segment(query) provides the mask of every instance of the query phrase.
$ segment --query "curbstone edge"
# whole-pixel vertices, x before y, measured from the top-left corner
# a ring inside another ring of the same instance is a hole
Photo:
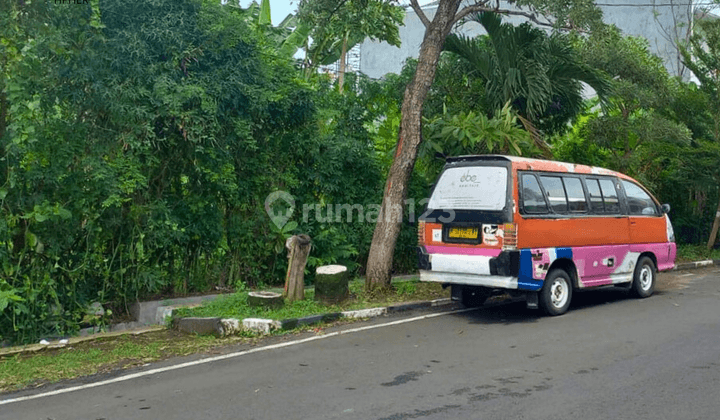
[[[450,298],[442,298],[433,300],[407,303],[366,309],[314,315],[300,318],[292,318],[278,321],[270,319],[250,318],[241,319],[227,318],[179,318],[174,320],[173,326],[181,332],[201,334],[211,334],[222,337],[239,333],[243,331],[250,331],[265,334],[277,329],[282,330],[290,330],[303,325],[309,325],[321,322],[328,322],[343,318],[353,319],[377,317],[393,313],[409,310],[432,307],[438,307],[454,303]]]
[[[686,263],[681,263],[676,265],[673,271],[680,270],[693,269],[707,266],[716,265],[720,265],[720,260],[701,260],[703,261],[698,261]]]
[[[180,318],[174,321],[174,326],[178,331],[191,334],[208,335],[221,335],[222,327],[221,318],[217,317],[188,317],[186,318]]]

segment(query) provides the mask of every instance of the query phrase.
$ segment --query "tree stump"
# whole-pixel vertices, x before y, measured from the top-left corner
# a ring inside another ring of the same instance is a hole
[[[348,277],[348,272],[346,266],[336,265],[317,267],[315,281],[315,299],[327,304],[332,304],[340,302],[344,300],[349,296]]]
[[[255,307],[259,307],[278,308],[284,305],[283,298],[281,294],[272,292],[262,291],[256,292],[249,292],[247,301],[249,306]]]
[[[308,235],[303,234],[290,237],[286,242],[286,247],[288,251],[289,264],[285,282],[284,295],[290,302],[304,299],[304,272],[311,247],[311,240]]]

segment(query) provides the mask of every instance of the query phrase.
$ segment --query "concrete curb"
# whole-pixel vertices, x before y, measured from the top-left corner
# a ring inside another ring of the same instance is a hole
[[[174,320],[174,327],[180,331],[185,333],[205,335],[209,334],[221,337],[240,333],[244,331],[263,334],[268,334],[276,330],[289,330],[302,326],[325,322],[331,322],[342,318],[355,319],[376,317],[409,310],[449,305],[453,303],[449,297],[435,300],[404,303],[385,307],[381,307],[350,311],[338,312],[314,315],[306,317],[278,320],[253,318],[239,319],[230,318],[226,319],[214,318],[179,318]]]
[[[12,347],[0,348],[0,356],[8,356],[23,353],[31,353],[46,349],[50,349],[61,348],[86,341],[95,340],[101,338],[116,337],[127,334],[136,335],[165,330],[165,326],[155,325],[151,325],[129,330],[125,330],[106,332],[102,332],[90,335],[73,337],[63,340],[54,340],[47,344],[32,344]],[[68,342],[62,342],[66,340]]]
[[[702,261],[696,261],[694,262],[677,264],[673,270],[674,271],[679,270],[694,269],[713,265],[720,266],[720,260],[704,260]]]

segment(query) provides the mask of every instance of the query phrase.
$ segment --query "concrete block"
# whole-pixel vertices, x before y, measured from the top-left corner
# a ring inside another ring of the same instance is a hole
[[[443,306],[448,305],[453,303],[451,299],[452,298],[439,298],[441,299],[437,299],[430,301],[432,307]]]
[[[243,324],[241,320],[233,318],[229,318],[225,319],[220,319],[220,336],[224,336],[222,337],[233,335],[240,333],[243,329]]]
[[[109,329],[110,332],[117,332],[128,331],[140,328],[144,327],[143,326],[143,325],[137,322],[129,322],[125,323],[120,323],[111,325]]]
[[[186,318],[181,318],[176,321],[176,328],[180,331],[186,333],[203,335],[207,335],[209,334],[218,336],[221,335],[221,319],[217,317],[205,317],[201,318],[191,317]]]
[[[214,300],[223,294],[208,295],[155,301],[136,302],[130,306],[130,313],[134,320],[144,325],[163,324],[168,313],[167,308],[191,307],[199,305],[203,302]]]
[[[298,326],[303,325],[309,325],[317,323],[323,321],[323,316],[325,316],[321,314],[321,315],[308,316],[306,317],[298,318]]]
[[[350,311],[346,311],[342,312],[342,316],[346,318],[369,318],[384,315],[388,312],[386,307],[381,307],[379,308],[374,308],[359,310]]]
[[[171,317],[175,306],[159,306],[156,310],[156,316],[155,314],[154,324],[159,324],[161,325],[165,323],[167,318]]]
[[[676,264],[674,270],[685,270],[714,265],[720,265],[720,260],[703,260],[701,261],[697,261],[693,262]]]
[[[403,311],[423,308],[430,307],[432,303],[429,301],[423,301],[419,302],[415,302],[396,305],[391,306],[387,307],[388,313],[391,313]]]
[[[161,301],[149,301],[145,302],[136,302],[131,305],[130,309],[130,313],[135,321],[137,321],[145,325],[149,325],[154,323],[157,311]]]
[[[250,331],[264,333],[266,334],[272,331],[281,327],[281,323],[280,322],[268,319],[251,318],[247,318],[242,320],[243,329]]]

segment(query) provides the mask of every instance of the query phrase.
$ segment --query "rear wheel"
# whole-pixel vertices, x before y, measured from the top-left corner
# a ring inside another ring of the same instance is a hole
[[[644,256],[638,260],[638,264],[635,268],[631,290],[636,297],[643,298],[649,297],[653,294],[657,272],[655,265],[650,257]]]
[[[540,293],[539,300],[540,305],[547,315],[555,316],[564,314],[569,308],[572,296],[572,285],[569,274],[561,269],[553,269],[546,277]]]
[[[488,290],[484,288],[478,287],[464,287],[462,290],[461,301],[462,305],[468,308],[479,307],[486,301],[490,294]]]

